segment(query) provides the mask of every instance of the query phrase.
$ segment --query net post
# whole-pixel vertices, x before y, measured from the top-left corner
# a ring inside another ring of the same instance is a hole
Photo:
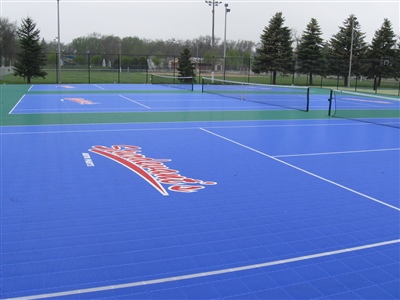
[[[204,93],[204,77],[202,77],[202,93]]]
[[[329,101],[328,116],[331,116],[332,103],[333,97],[333,91],[334,90],[330,89],[330,95],[328,101]]]
[[[310,101],[310,87],[308,87],[307,90],[307,95],[306,106],[306,110],[304,111],[308,112],[309,111]]]

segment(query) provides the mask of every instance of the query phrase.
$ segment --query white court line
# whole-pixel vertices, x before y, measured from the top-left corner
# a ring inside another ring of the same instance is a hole
[[[15,109],[23,99],[26,95],[25,93],[20,99],[14,106],[8,114],[10,114],[8,115],[12,114]]]
[[[94,84],[94,86],[98,88],[99,89],[104,90],[106,89],[98,85]]]
[[[151,109],[151,108],[138,102],[126,97],[122,95],[120,95],[118,96],[134,103],[149,109]]]
[[[105,286],[83,289],[52,293],[12,298],[8,298],[8,300],[23,300],[41,299],[55,297],[79,295],[80,294],[130,288],[141,286],[151,285],[161,283],[173,282],[191,279],[237,272],[268,267],[271,266],[284,264],[318,258],[341,254],[356,251],[394,244],[400,243],[400,239],[354,247],[314,254],[291,258],[281,260],[243,266],[206,272],[196,273],[186,275],[156,279],[145,281],[132,282],[130,283]]]
[[[303,154],[297,154],[279,155],[275,155],[271,156],[276,158],[289,157],[295,157],[310,156],[329,155],[343,154],[360,153],[376,152],[393,151],[399,151],[400,149],[400,148],[388,148],[386,149],[381,149],[361,150],[346,151],[330,152],[313,153]]]
[[[102,132],[110,132],[133,131],[146,131],[150,130],[154,131],[161,130],[175,130],[196,129],[200,129],[197,125],[196,127],[180,127],[160,128],[162,127],[154,128],[139,128],[131,129],[133,128],[125,129],[121,128],[115,129],[104,129],[82,130],[59,130],[39,132],[7,132],[9,133],[0,132],[0,135],[10,135],[17,134],[15,135],[26,134],[50,134],[73,133]],[[356,123],[352,123],[334,124],[329,123],[315,124],[290,124],[246,125],[232,125],[210,126],[206,127],[210,129],[245,128],[255,128],[290,127],[295,127],[338,126],[363,126],[370,125],[367,123]],[[17,128],[26,127],[59,127],[82,126],[92,126],[115,125],[115,123],[90,123],[86,124],[60,124],[30,125],[22,125],[2,126],[5,127],[13,127]],[[166,124],[176,123],[180,124],[195,123],[210,123],[207,121],[199,121],[181,122],[159,122]],[[140,123],[132,122],[134,123],[119,123],[119,125],[127,125],[136,124],[144,125],[145,123],[138,122]],[[215,121],[221,123],[228,123],[235,122],[237,121]],[[249,122],[247,121],[239,121],[242,122]]]
[[[217,134],[202,128],[199,129],[203,131],[220,138],[240,146],[269,158],[286,165],[292,168],[307,174],[324,181],[341,188],[363,197],[391,208],[400,212],[400,208],[397,207],[362,193],[350,188],[328,179],[318,175],[296,166],[279,159],[260,151],[245,145],[223,136]]]

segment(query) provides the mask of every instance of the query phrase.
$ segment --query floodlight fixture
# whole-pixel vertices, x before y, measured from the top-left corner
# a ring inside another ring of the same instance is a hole
[[[57,0],[57,17],[58,27],[57,46],[57,83],[60,84],[61,82],[61,54],[60,35],[60,13],[59,4],[59,0]]]
[[[227,21],[227,14],[231,11],[228,7],[228,5],[229,4],[225,3],[225,18],[224,35],[224,47],[223,68],[223,80],[225,80],[226,76],[226,39]]]
[[[214,28],[215,18],[215,6],[217,6],[222,3],[222,1],[208,0],[206,0],[205,3],[212,7],[212,66],[211,68],[212,78],[214,78],[215,62],[215,55],[214,51],[215,45]]]
[[[351,17],[351,37],[350,50],[349,67],[348,75],[347,86],[350,87],[350,80],[352,68],[352,62],[353,52],[354,34],[354,28],[355,22],[357,19],[353,14]]]

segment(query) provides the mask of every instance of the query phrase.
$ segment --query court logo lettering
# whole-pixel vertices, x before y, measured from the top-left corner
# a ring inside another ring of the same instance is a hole
[[[190,193],[199,191],[209,185],[216,185],[216,182],[199,180],[180,175],[178,170],[171,169],[164,164],[171,161],[171,159],[160,159],[150,158],[141,153],[141,147],[128,145],[114,145],[110,147],[102,146],[94,146],[88,151],[101,155],[114,161],[124,166],[138,175],[152,186],[163,195],[167,197],[168,193],[163,185],[168,185],[168,190],[175,192]]]
[[[87,100],[83,98],[63,98],[62,101],[64,100],[71,101],[77,103],[81,105],[89,105],[98,104],[89,100]]]

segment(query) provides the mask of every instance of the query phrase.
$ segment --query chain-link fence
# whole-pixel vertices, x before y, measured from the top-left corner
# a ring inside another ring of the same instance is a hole
[[[385,67],[387,71],[390,66],[385,66],[386,61],[358,61],[352,65],[352,74],[348,80],[347,70],[343,72],[343,66],[349,66],[349,62],[343,61],[323,61],[318,72],[312,73],[300,72],[302,63],[304,68],[305,62],[295,61],[285,62],[286,65],[291,65],[291,71],[271,71],[257,74],[252,71],[253,58],[237,57],[214,57],[215,68],[214,73],[214,78],[243,82],[268,84],[325,87],[358,91],[387,94],[400,96],[400,84],[399,79],[400,71],[388,72],[392,76],[383,75],[379,77],[369,78],[363,75],[362,70],[375,65]],[[150,73],[174,76],[178,76],[178,56],[135,55],[91,53],[62,53],[60,61],[60,74],[58,70],[58,55],[54,53],[48,54],[48,61],[44,69],[47,73],[46,79],[36,78],[31,81],[34,83],[49,83],[53,84],[61,82],[65,84],[82,83],[119,83],[142,84],[150,83]],[[201,83],[201,77],[211,77],[213,62],[211,57],[193,57],[192,60],[195,66],[196,82]],[[0,83],[24,83],[24,80],[13,75],[12,66],[2,67],[0,71]],[[342,72],[335,71],[335,66],[342,66]]]

